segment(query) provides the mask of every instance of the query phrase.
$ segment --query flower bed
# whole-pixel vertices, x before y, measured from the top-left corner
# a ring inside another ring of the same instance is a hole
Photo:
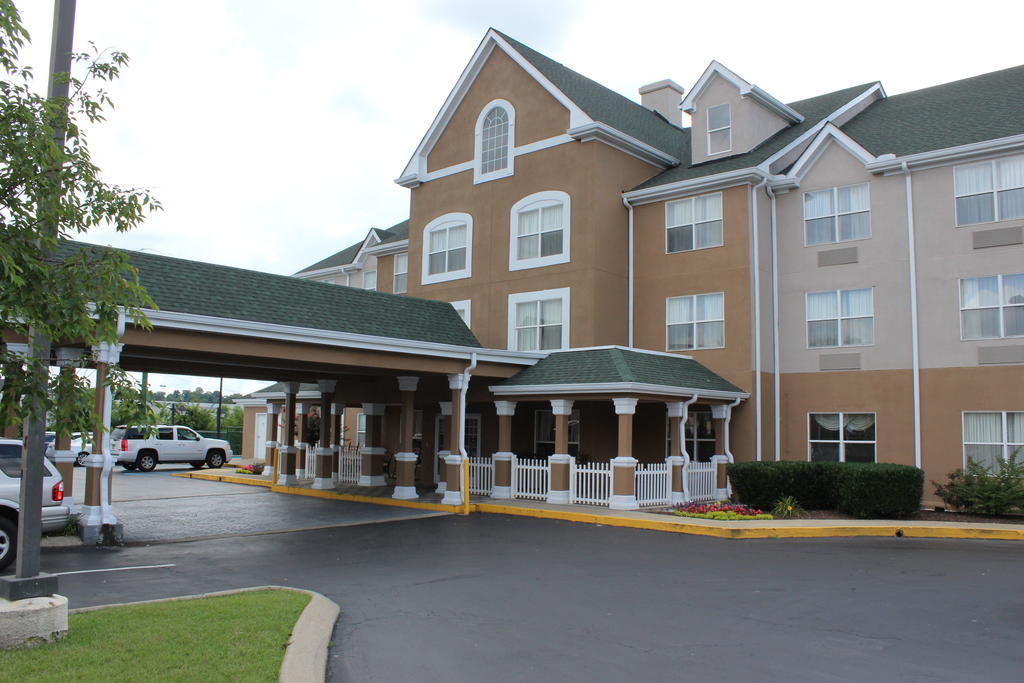
[[[748,520],[772,520],[773,516],[758,509],[748,507],[744,505],[727,503],[690,503],[677,506],[671,511],[677,516],[718,520],[723,521]]]
[[[262,475],[264,467],[262,464],[250,464],[242,467],[236,468],[235,472],[239,474],[254,475]]]

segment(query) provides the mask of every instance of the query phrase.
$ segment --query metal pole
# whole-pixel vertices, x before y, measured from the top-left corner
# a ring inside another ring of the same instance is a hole
[[[31,412],[25,426],[25,438],[22,451],[22,475],[19,502],[18,554],[16,564],[16,580],[24,580],[19,584],[9,583],[4,591],[8,599],[20,599],[52,594],[58,589],[56,576],[39,577],[42,495],[45,443],[45,395],[47,390],[51,345],[50,340],[33,327],[29,329],[30,355],[36,370],[37,396],[32,399]],[[68,76],[70,72],[76,0],[55,0],[47,98],[51,100],[66,100],[69,92]],[[66,141],[66,128],[60,125],[55,127],[54,141],[62,150]],[[57,225],[49,225],[50,229],[56,234]],[[47,200],[55,202],[60,198],[54,197]]]

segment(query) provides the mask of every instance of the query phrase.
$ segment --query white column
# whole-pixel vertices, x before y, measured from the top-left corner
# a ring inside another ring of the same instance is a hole
[[[401,399],[400,452],[396,453],[394,457],[396,465],[396,483],[392,498],[404,500],[410,500],[418,498],[415,483],[415,464],[418,458],[417,454],[412,451],[415,426],[415,409],[414,400],[419,381],[419,376],[397,376]]]
[[[511,423],[516,407],[516,403],[512,401],[494,401],[499,424],[498,451],[493,454],[494,480],[491,497],[495,499],[511,499],[513,494],[512,488],[514,472],[512,471],[514,455],[511,449]]]
[[[461,454],[447,454],[445,458],[445,465],[459,467],[460,477],[459,475],[460,487],[458,490],[454,490],[446,488],[441,503],[445,505],[463,505],[462,492],[462,483],[466,480],[462,472],[461,467],[465,466],[464,459]]]
[[[103,386],[102,422],[103,431],[98,444],[93,444],[92,453],[85,460],[87,468],[100,468],[99,483],[99,505],[83,505],[80,519],[83,527],[118,526],[119,522],[112,509],[110,498],[110,477],[114,462],[111,452],[111,440],[110,435],[112,404],[112,392]],[[118,363],[123,344],[112,344],[103,342],[93,348],[94,361],[98,364],[103,364],[109,367]],[[97,386],[98,392],[102,388]]]
[[[609,509],[631,510],[638,508],[635,492],[636,488],[635,476],[637,461],[632,455],[633,426],[632,421],[635,414],[638,398],[613,398],[615,412],[619,419],[619,440],[618,455],[612,459],[612,486],[613,490],[609,503]],[[616,493],[616,479],[627,479],[627,492]],[[628,432],[623,435],[622,431],[628,424]]]
[[[573,483],[571,479],[573,475],[571,466],[572,458],[568,451],[569,429],[569,419],[571,415],[574,401],[566,399],[552,399],[550,402],[556,426],[555,441],[555,452],[548,459],[551,484],[545,501],[550,504],[562,504],[566,505],[571,503]],[[564,484],[559,482],[564,479]]]
[[[344,417],[345,405],[341,403],[335,402],[332,405],[332,442],[331,446],[332,456],[332,482],[336,485],[339,479],[340,460],[343,450],[343,443]],[[336,420],[335,417],[341,415],[341,420]],[[335,430],[335,422],[338,426]]]
[[[364,445],[360,451],[362,458],[362,466],[359,479],[359,486],[384,486],[386,482],[384,475],[378,472],[374,464],[379,463],[385,454],[385,449],[381,444],[374,443],[370,445]],[[366,418],[366,439],[371,442],[383,437],[383,425],[378,424],[385,413],[385,404],[373,403],[362,403],[362,410]],[[369,470],[366,465],[370,464]]]
[[[436,493],[445,493],[447,486],[445,470],[446,457],[452,454],[450,448],[445,448],[438,451],[435,456],[435,477],[437,484]],[[442,418],[441,423],[446,426],[450,433],[451,429],[450,419],[446,421],[445,418],[450,418],[452,413],[452,401],[443,401],[438,404]],[[446,436],[449,444],[451,442],[452,434],[448,433]]]

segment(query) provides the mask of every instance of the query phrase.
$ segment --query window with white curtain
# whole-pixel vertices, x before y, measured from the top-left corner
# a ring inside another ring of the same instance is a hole
[[[960,279],[961,339],[968,340],[1024,336],[1024,274],[1007,274],[982,277]]]
[[[870,238],[870,209],[869,184],[860,184],[804,193],[805,244],[809,246]]]
[[[813,462],[835,462],[872,463],[876,461],[876,417],[874,413],[839,413],[809,413],[808,459]]]
[[[357,416],[356,445],[360,447],[365,446],[366,438],[366,414],[361,412]]]
[[[370,271],[364,271],[363,278],[363,288],[369,290],[377,290],[377,271],[372,270]]]
[[[393,293],[405,293],[407,290],[408,266],[408,254],[404,253],[395,254],[394,261]]]
[[[707,108],[707,129],[708,143],[707,147],[709,156],[731,151],[731,107],[729,103],[718,105]]]
[[[670,202],[666,202],[666,254],[722,246],[723,236],[722,193],[715,193]]]
[[[1018,462],[1024,461],[1024,412],[1011,412],[992,411],[988,412],[963,412],[963,432],[964,468],[970,460],[984,465],[994,473],[999,471],[1002,463],[1014,455]]]
[[[512,207],[510,232],[511,236],[509,270],[517,270],[569,262],[570,216],[570,199],[567,193],[559,191],[545,191],[532,194],[520,200]]]
[[[808,293],[806,297],[806,313],[808,348],[817,348],[847,346],[865,346],[874,345],[873,288],[842,290]]]
[[[666,299],[666,320],[667,350],[672,351],[719,348],[724,348],[724,292],[688,296],[672,297]]]
[[[957,225],[962,226],[1024,217],[1024,155],[955,167],[955,192]]]
[[[534,439],[535,453],[538,457],[546,457],[554,454],[555,444],[555,417],[551,410],[535,410],[535,435]],[[579,409],[573,409],[569,417],[568,426],[568,435],[569,455],[579,457],[580,431],[580,413]]]
[[[444,215],[432,221],[423,229],[423,246],[422,285],[470,277],[472,266],[472,217],[461,212]]]
[[[509,295],[509,349],[521,351],[538,351],[568,348],[569,288],[521,293]]]

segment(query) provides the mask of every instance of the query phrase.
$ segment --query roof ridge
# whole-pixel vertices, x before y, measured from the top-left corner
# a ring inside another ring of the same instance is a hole
[[[617,370],[625,381],[636,381],[636,376],[626,359],[622,349],[618,347],[612,347],[609,354]]]

